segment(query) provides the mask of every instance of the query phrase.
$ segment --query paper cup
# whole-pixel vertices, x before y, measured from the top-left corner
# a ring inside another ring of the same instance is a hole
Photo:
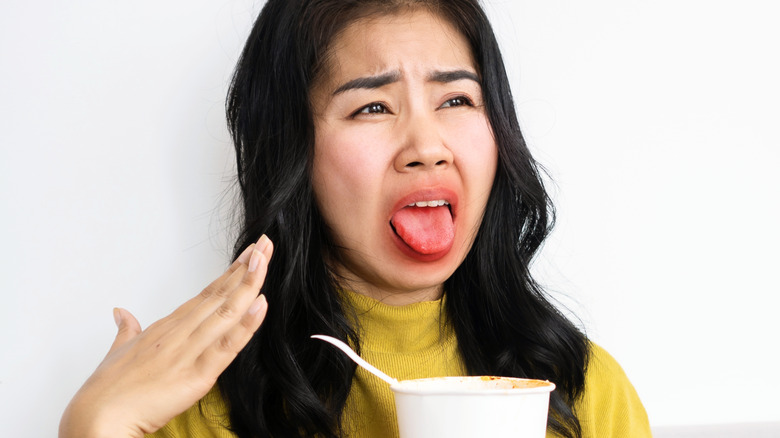
[[[390,387],[394,393],[400,438],[428,438],[435,437],[458,438],[488,437],[545,438],[550,392],[556,387],[553,383],[541,380],[485,376],[445,377],[402,381]]]

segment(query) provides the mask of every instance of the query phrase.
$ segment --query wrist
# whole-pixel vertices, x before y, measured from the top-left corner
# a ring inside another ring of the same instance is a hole
[[[114,438],[118,437],[143,438],[145,434],[140,430],[135,430],[123,424],[108,413],[105,408],[98,408],[94,406],[87,405],[74,398],[67,407],[61,419],[59,427],[59,438]]]

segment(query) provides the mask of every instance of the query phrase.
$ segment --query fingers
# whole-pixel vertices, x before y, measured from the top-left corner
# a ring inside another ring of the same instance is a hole
[[[192,311],[196,307],[204,300],[216,292],[239,268],[248,264],[252,252],[256,245],[253,243],[247,247],[222,275],[206,287],[203,291],[180,306],[169,316],[172,318],[180,318]]]
[[[109,354],[129,341],[139,334],[141,333],[141,327],[137,320],[129,311],[118,308],[114,308],[114,318],[118,328],[118,333],[109,351]]]
[[[178,308],[175,312],[150,326],[139,340],[138,346],[157,344],[164,338],[166,344],[188,346],[176,353],[197,361],[206,354],[217,358],[210,365],[218,368],[217,373],[221,372],[247,343],[264,319],[267,307],[265,296],[258,296],[266,275],[268,264],[273,252],[273,244],[267,236],[263,235],[256,244],[250,245],[227,271],[201,293]],[[123,309],[115,309],[114,315],[118,326],[118,333],[109,354],[124,345],[142,332],[140,325],[130,312]]]
[[[228,301],[237,291],[245,289],[246,287],[255,288],[252,298],[258,295],[263,278],[258,278],[255,274],[258,267],[260,256],[264,256],[266,265],[271,254],[272,245],[267,236],[263,235],[251,249],[251,254],[246,265],[242,264],[218,285],[209,288],[209,293],[193,308],[191,313],[188,317],[193,325],[189,326],[193,330],[215,312],[219,312],[222,316],[229,317],[234,310],[235,301]],[[239,310],[242,314],[246,308]],[[240,288],[243,284],[244,288]]]
[[[264,282],[274,245],[264,235],[257,243],[249,246],[227,271],[196,297],[184,304],[173,313],[143,331],[135,317],[125,309],[113,309],[118,329],[115,339],[106,358],[79,392],[83,401],[78,404],[93,409],[87,413],[91,415],[97,406],[101,409],[94,417],[109,418],[113,424],[131,426],[137,431],[160,427],[204,396],[219,376],[251,338],[265,317],[267,309],[265,297],[258,294]]]
[[[264,242],[260,240],[252,255],[246,273],[232,295],[217,307],[193,333],[189,342],[202,346],[203,352],[198,361],[204,368],[208,368],[210,372],[221,372],[247,343],[263,321],[267,308],[267,304],[264,296],[258,294],[266,275],[268,263],[273,251],[273,246],[270,241]]]
[[[267,312],[268,305],[264,295],[259,295],[252,303],[247,311],[241,318],[239,323],[234,325],[224,334],[216,340],[196,360],[196,368],[202,372],[208,374],[218,375],[226,368],[246,345],[263,322]]]
[[[245,270],[239,268],[229,282],[234,285],[232,290],[213,295],[204,301],[193,311],[202,314],[202,323],[194,330],[191,339],[199,339],[204,348],[219,336],[223,334],[230,326],[235,325],[257,297],[264,280],[269,260],[273,250],[273,244],[265,237],[260,239],[250,258],[249,264]],[[238,275],[242,275],[236,284],[235,280]]]

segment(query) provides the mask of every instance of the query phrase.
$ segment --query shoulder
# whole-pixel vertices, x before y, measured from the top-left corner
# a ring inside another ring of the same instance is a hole
[[[174,418],[161,429],[152,434],[147,434],[145,438],[172,438],[176,437],[209,438],[236,438],[235,434],[230,431],[229,411],[220,393],[219,389],[215,386],[212,390],[197,403],[181,414]]]
[[[587,366],[587,377],[599,382],[605,378],[609,377],[608,381],[614,382],[615,377],[621,380],[628,380],[625,372],[614,357],[602,347],[592,342],[589,344],[590,350],[589,360]]]
[[[585,388],[575,408],[583,428],[583,436],[588,437],[650,437],[651,435],[647,414],[636,391],[622,367],[606,350],[594,343],[590,343],[590,356],[586,371]]]

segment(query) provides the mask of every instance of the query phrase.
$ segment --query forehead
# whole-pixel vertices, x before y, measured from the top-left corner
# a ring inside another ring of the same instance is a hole
[[[392,71],[399,71],[402,77],[419,75],[423,77],[433,70],[446,71],[456,69],[464,69],[476,72],[476,67],[470,47],[465,37],[448,22],[435,15],[423,10],[402,13],[361,19],[349,25],[335,38],[330,47],[328,61],[322,83],[327,88],[331,88],[346,80],[366,75],[374,75]]]

